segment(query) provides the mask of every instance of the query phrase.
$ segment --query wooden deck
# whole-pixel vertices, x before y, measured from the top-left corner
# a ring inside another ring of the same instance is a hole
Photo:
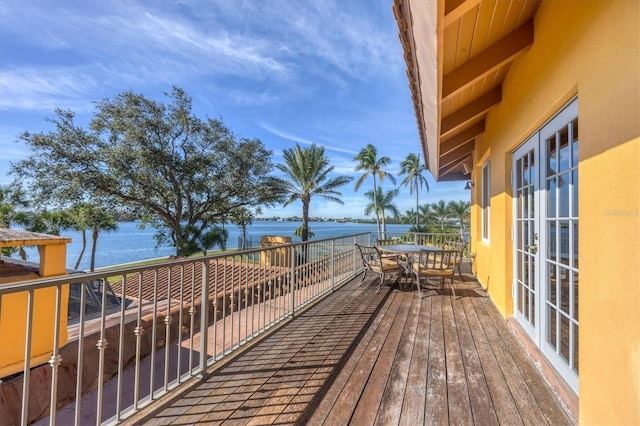
[[[475,281],[456,282],[456,298],[452,297],[449,288],[426,291],[422,300],[411,286],[385,287],[376,295],[372,276],[362,287],[358,277],[303,313],[268,337],[254,345],[209,377],[167,403],[136,419],[141,424],[325,424],[407,424],[558,425],[572,423],[493,305]]]

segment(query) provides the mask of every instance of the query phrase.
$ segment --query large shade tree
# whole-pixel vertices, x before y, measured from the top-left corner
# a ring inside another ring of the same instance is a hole
[[[298,143],[292,148],[283,150],[284,164],[275,165],[286,176],[283,182],[285,191],[288,196],[285,206],[298,200],[302,201],[302,227],[300,234],[302,241],[307,241],[309,237],[309,207],[312,197],[317,196],[339,204],[344,204],[338,196],[343,195],[336,189],[352,181],[352,177],[344,175],[330,176],[334,169],[329,163],[329,159],[325,156],[324,147],[318,146],[314,143],[307,147],[301,147]]]
[[[364,148],[352,159],[359,162],[354,170],[364,172],[356,182],[354,188],[356,192],[365,180],[371,175],[373,179],[373,194],[377,194],[378,190],[377,179],[381,185],[386,177],[395,185],[395,177],[391,174],[383,170],[391,161],[388,156],[383,156],[379,158],[376,147],[371,144],[369,144]],[[377,205],[377,197],[373,197],[375,215],[378,233],[382,232],[380,220],[380,211]]]
[[[70,188],[75,188],[81,201],[86,194],[111,197],[132,208],[144,223],[156,228],[155,238],[159,244],[169,243],[174,246],[179,256],[192,254],[202,236],[238,207],[274,204],[283,198],[278,180],[269,175],[272,170],[271,154],[258,139],[250,139],[236,136],[218,119],[200,119],[192,113],[191,98],[181,89],[173,87],[166,104],[129,91],[99,102],[89,130],[76,125],[72,111],[57,110],[55,119],[50,120],[56,128],[52,132],[33,134],[26,132],[19,139],[32,150],[29,158],[13,165],[13,170],[37,197],[63,193]]]
[[[411,153],[400,163],[401,169],[398,175],[406,175],[404,179],[401,181],[400,186],[408,186],[411,194],[415,191],[416,199],[416,212],[419,211],[419,191],[422,187],[426,187],[427,193],[429,190],[429,186],[426,178],[424,174],[426,171],[424,164],[421,164],[419,155]],[[415,218],[416,231],[420,233],[420,215],[416,213]]]

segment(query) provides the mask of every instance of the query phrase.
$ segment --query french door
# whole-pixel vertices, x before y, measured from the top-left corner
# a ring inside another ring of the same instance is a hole
[[[512,156],[513,232],[514,251],[513,256],[513,292],[515,316],[523,328],[576,393],[578,389],[579,358],[578,259],[578,105],[577,98],[569,104],[522,145],[514,151]]]

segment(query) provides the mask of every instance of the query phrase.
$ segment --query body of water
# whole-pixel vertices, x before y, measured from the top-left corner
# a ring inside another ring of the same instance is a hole
[[[175,254],[175,249],[170,246],[163,246],[156,249],[154,237],[155,230],[151,228],[139,229],[137,222],[120,222],[116,231],[100,233],[97,244],[95,264],[97,268],[168,256]],[[300,226],[302,222],[272,221],[256,221],[247,228],[248,239],[255,246],[259,245],[260,236],[267,235],[290,236],[294,242],[301,240],[293,235],[294,231]],[[376,224],[371,224],[328,222],[310,222],[310,229],[314,234],[313,239],[320,239],[366,232],[376,232]],[[82,248],[82,238],[80,232],[72,231],[63,231],[61,235],[72,239],[71,243],[67,245],[67,267],[72,269],[75,264]],[[241,232],[240,228],[228,223],[225,227],[229,235],[227,249],[234,249],[238,247]],[[87,271],[90,267],[90,252],[91,246],[90,232],[87,232],[87,248],[78,269]],[[387,231],[391,233],[408,231],[411,225],[403,225],[387,224]],[[30,261],[38,261],[38,250],[29,246],[26,250]],[[211,250],[219,250],[217,246]]]

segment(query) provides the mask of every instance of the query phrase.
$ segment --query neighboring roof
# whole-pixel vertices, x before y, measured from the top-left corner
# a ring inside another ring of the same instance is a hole
[[[47,245],[67,244],[71,242],[71,238],[62,237],[58,236],[32,232],[23,230],[16,230],[5,228],[0,228],[0,247],[38,246]]]
[[[35,279],[40,278],[37,272],[37,266],[35,266],[19,263],[11,262],[7,262],[3,260],[0,260],[0,284],[11,283]]]
[[[202,280],[202,266],[196,262],[185,264],[174,264],[168,262],[154,268],[150,268],[140,273],[126,275],[124,294],[127,299],[149,301],[166,299],[168,295],[174,300],[200,300]],[[230,292],[237,292],[240,288],[255,287],[278,281],[286,282],[290,268],[260,265],[256,264],[235,262],[224,259],[210,260],[209,280],[210,284],[210,292],[219,294]],[[123,284],[122,279],[110,284],[114,292],[119,295],[123,295]],[[187,283],[183,287],[182,283]]]
[[[436,180],[465,180],[472,166],[471,159],[476,137],[484,132],[486,112],[501,101],[501,87],[513,60],[533,44],[533,18],[541,0],[515,2],[483,0],[456,0],[427,2],[420,0],[395,0],[393,8],[399,29],[420,137],[427,166]]]

